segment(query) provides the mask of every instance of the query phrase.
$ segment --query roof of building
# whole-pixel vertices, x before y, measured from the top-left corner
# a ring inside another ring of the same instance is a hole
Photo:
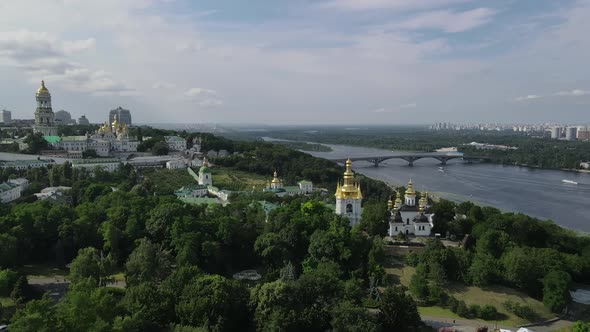
[[[188,204],[221,204],[220,200],[216,198],[202,197],[179,197],[178,199]]]
[[[196,190],[207,190],[208,188],[207,186],[203,185],[190,185],[182,187],[174,192],[177,195],[184,195],[189,194]]]
[[[178,136],[165,136],[165,139],[168,143],[168,141],[185,142],[187,141],[183,138]]]
[[[0,193],[10,190],[16,187],[17,186],[12,185],[8,183],[4,182],[5,183],[0,183]]]
[[[44,139],[49,143],[59,143],[61,140],[62,139],[58,136],[43,136]]]
[[[0,161],[0,166],[9,166],[7,167],[16,166],[27,166],[41,163],[44,164],[49,164],[52,162],[44,160],[30,159],[32,160],[18,160],[4,161]]]
[[[312,182],[307,180],[302,180],[297,183],[299,184],[312,184]]]
[[[74,141],[72,142],[81,141],[87,141],[88,137],[84,135],[80,136],[65,136],[61,137],[61,140],[62,142],[67,141]]]
[[[70,162],[74,165],[95,164],[117,163],[121,163],[121,160],[114,158],[98,158],[94,159],[81,159],[73,160]]]

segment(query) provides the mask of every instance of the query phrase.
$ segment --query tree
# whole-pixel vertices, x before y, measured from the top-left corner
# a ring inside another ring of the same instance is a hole
[[[387,235],[389,217],[390,213],[385,205],[380,202],[374,203],[368,203],[363,206],[362,214],[361,219],[361,227],[366,230],[369,235],[374,236],[379,236],[383,237]]]
[[[26,276],[20,276],[15,283],[12,291],[10,294],[11,299],[18,305],[22,304],[28,299],[29,295],[29,285]]]
[[[132,316],[137,316],[142,323],[143,330],[162,330],[175,318],[174,309],[174,301],[173,294],[162,291],[155,283],[147,282],[128,288],[126,291],[122,303]]]
[[[405,289],[403,286],[387,287],[382,296],[380,307],[379,320],[382,324],[385,331],[418,331],[418,330],[422,323],[415,303],[411,297],[405,294]]]
[[[97,287],[95,280],[88,278],[87,280],[83,280],[76,284],[73,284],[63,300],[59,302],[56,308],[56,313],[58,324],[57,331],[110,331],[112,323],[118,311],[117,301],[106,287]]]
[[[590,332],[590,322],[585,322],[579,321],[575,323],[572,330],[574,332]]]
[[[248,308],[247,309],[248,295],[247,291],[237,280],[230,280],[218,275],[205,275],[195,279],[193,282],[186,286],[176,307],[176,311],[181,323],[194,326],[205,326],[209,330],[227,331],[236,330],[246,330],[249,325]]]
[[[419,268],[416,269],[416,273],[414,273],[410,281],[409,287],[410,291],[416,298],[420,300],[424,300],[428,298],[429,292],[428,281],[426,277],[425,273],[421,272],[425,270],[423,265],[419,265]]]
[[[12,270],[8,269],[4,270],[0,270],[0,297],[5,297],[9,296],[16,282],[19,278],[19,274],[16,272]]]
[[[10,267],[15,265],[18,259],[17,254],[17,238],[6,233],[0,233],[0,267]]]
[[[487,286],[493,283],[497,280],[498,268],[498,262],[492,255],[481,253],[477,253],[471,265],[468,270],[468,278],[470,282],[474,285],[481,286]]]
[[[109,257],[104,257],[97,249],[90,247],[79,250],[77,257],[72,261],[70,269],[70,278],[74,284],[75,283],[88,279],[89,277],[95,280],[96,284],[103,286],[107,284],[109,280],[109,276],[111,275],[113,263]]]
[[[169,149],[168,145],[164,142],[157,142],[152,146],[151,150],[153,155],[157,156],[160,155],[166,155],[169,153]]]
[[[380,327],[375,317],[368,312],[367,309],[361,306],[355,305],[349,302],[342,302],[333,309],[331,323],[332,331],[339,332],[375,332],[380,331]]]
[[[27,303],[25,307],[21,310],[17,310],[14,316],[11,318],[10,331],[19,332],[52,332],[57,330],[57,326],[54,303],[46,294],[41,300],[33,300]]]
[[[169,253],[161,248],[161,247],[145,239],[141,239],[139,244],[131,254],[126,264],[126,277],[127,283],[131,285],[149,281],[159,282],[165,279],[171,272],[172,259]]]
[[[543,303],[548,309],[555,313],[561,313],[563,310],[571,300],[571,296],[569,290],[571,282],[571,277],[567,272],[561,271],[551,271],[544,277],[543,282],[544,287],[543,290]]]
[[[28,149],[27,147],[26,153],[34,154],[38,154],[41,150],[44,150],[48,148],[48,144],[41,133],[33,133],[35,134],[30,134],[24,139],[24,143],[28,144]]]

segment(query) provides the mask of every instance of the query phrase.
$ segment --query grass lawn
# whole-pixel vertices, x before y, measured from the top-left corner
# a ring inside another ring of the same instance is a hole
[[[457,284],[452,284],[447,287],[447,294],[452,295],[458,299],[464,301],[468,306],[474,304],[483,305],[487,304],[492,305],[507,319],[498,322],[498,324],[511,326],[515,326],[527,323],[529,322],[506,311],[503,304],[506,300],[529,306],[543,319],[549,319],[555,317],[544,307],[543,303],[521,292],[510,288],[499,286],[495,286],[483,288],[472,286],[468,286]],[[415,272],[415,268],[402,265],[395,265],[384,269],[390,281],[395,284],[401,284],[409,288],[411,278]],[[431,307],[421,307],[419,312],[427,315],[454,318],[459,318],[449,310],[436,306]]]
[[[19,268],[19,272],[25,275],[32,277],[45,277],[66,276],[70,273],[68,270],[54,265],[46,264],[35,264],[33,265],[24,265],[23,267]]]
[[[179,170],[159,169],[147,170],[142,171],[144,176],[152,182],[155,186],[155,191],[159,194],[172,195],[177,190],[184,186],[197,184],[194,178],[190,175],[186,169]]]
[[[259,175],[227,168],[217,167],[212,167],[213,185],[221,189],[234,191],[251,190],[253,186],[258,190],[262,190],[265,186],[267,181],[271,179],[272,175],[266,177]]]
[[[418,307],[418,310],[421,315],[433,316],[438,317],[442,317],[454,319],[465,319],[447,309],[437,306],[431,306],[429,307]]]

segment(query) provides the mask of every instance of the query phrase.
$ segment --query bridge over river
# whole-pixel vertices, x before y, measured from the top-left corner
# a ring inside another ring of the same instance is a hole
[[[472,162],[477,160],[482,162],[489,159],[485,157],[473,156],[467,156],[461,153],[441,153],[433,152],[431,153],[413,153],[403,154],[387,155],[375,156],[361,157],[349,158],[352,162],[359,161],[366,161],[374,164],[375,167],[378,167],[380,163],[386,160],[393,159],[400,159],[404,160],[408,162],[409,166],[413,166],[413,163],[417,160],[425,158],[431,158],[439,160],[442,165],[445,165],[449,160],[454,159],[461,159],[467,162]],[[339,163],[344,163],[347,159],[329,159]]]

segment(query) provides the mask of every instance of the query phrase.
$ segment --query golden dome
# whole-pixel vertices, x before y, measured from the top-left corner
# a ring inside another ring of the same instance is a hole
[[[41,87],[37,90],[37,94],[49,93],[48,89],[46,88],[43,79],[41,82]]]
[[[393,209],[394,205],[394,203],[391,197],[390,197],[388,201],[387,206],[389,210]]]
[[[279,180],[277,171],[274,171],[272,183],[278,183],[276,184],[280,183],[280,178]]]

